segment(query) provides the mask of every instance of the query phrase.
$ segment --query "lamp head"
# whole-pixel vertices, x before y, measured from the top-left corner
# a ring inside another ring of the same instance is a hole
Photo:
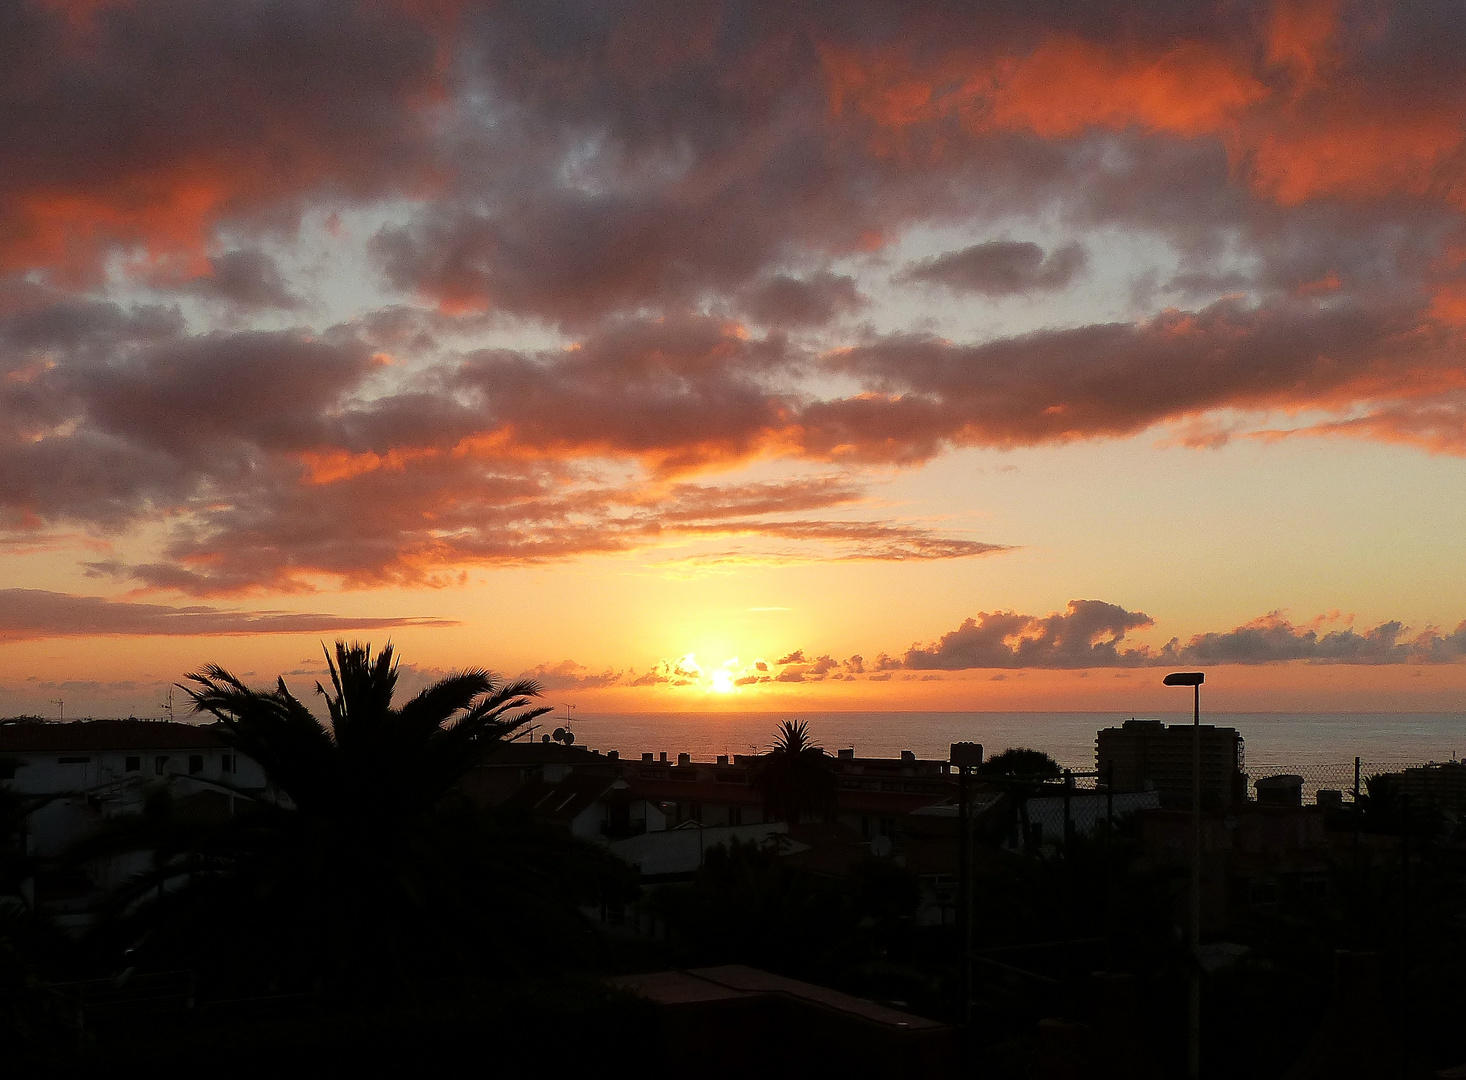
[[[1165,686],[1197,686],[1204,683],[1204,672],[1178,672],[1169,674],[1163,680]]]

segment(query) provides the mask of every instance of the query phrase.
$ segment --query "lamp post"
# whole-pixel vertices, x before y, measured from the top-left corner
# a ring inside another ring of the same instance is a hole
[[[1191,686],[1194,692],[1193,733],[1193,781],[1189,946],[1192,960],[1189,984],[1188,1048],[1188,1076],[1193,1080],[1199,1078],[1200,980],[1201,865],[1201,740],[1199,726],[1199,687],[1204,681],[1204,672],[1178,672],[1166,675],[1163,684],[1169,686]]]
[[[963,1001],[961,1013],[964,1025],[970,1024],[972,997],[972,936],[971,825],[969,794],[969,779],[973,772],[983,764],[983,748],[981,744],[967,742],[951,743],[948,766],[957,767],[959,779],[959,812],[958,879],[959,887],[956,916],[958,927],[958,941],[963,967]]]

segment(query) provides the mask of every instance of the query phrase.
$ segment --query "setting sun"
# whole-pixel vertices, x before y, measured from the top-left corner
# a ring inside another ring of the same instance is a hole
[[[710,690],[715,693],[725,694],[733,692],[735,688],[732,672],[726,669],[716,670],[712,675]]]

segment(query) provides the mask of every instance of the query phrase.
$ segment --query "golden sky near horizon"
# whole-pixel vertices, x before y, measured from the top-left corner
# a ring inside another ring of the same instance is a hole
[[[534,675],[554,700],[601,711],[1180,708],[1159,682],[1170,667],[1204,667],[1218,709],[1466,711],[1466,21],[1433,4],[1292,0],[1237,4],[950,5],[532,4],[61,2],[25,0],[0,12],[12,62],[0,89],[0,559],[0,714],[155,714],[168,685],[207,662],[307,689],[321,670],[320,642],[342,637],[395,643],[414,685],[457,666]]]

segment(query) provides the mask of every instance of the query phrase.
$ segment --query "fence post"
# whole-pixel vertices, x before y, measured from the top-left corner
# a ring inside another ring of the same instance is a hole
[[[1409,921],[1410,915],[1409,898],[1410,860],[1410,796],[1402,792],[1399,798],[1401,822],[1401,889],[1399,954],[1400,958],[1399,985],[1399,1034],[1401,1042],[1401,1054],[1400,1073],[1402,1080],[1409,1075],[1409,1033],[1410,1023],[1408,987],[1409,979]]]
[[[1361,792],[1361,757],[1355,756],[1354,763],[1353,800],[1357,810]]]
[[[1063,773],[1064,783],[1063,807],[1064,812],[1063,833],[1065,858],[1067,862],[1068,849],[1073,830],[1073,825],[1071,815],[1071,797],[1074,785],[1072,771],[1066,768]]]
[[[1106,789],[1106,821],[1107,833],[1113,828],[1114,772],[1114,762],[1112,758],[1107,764]]]
[[[1064,819],[1063,826],[1063,873],[1064,962],[1066,993],[1073,993],[1074,963],[1072,940],[1074,936],[1073,899],[1074,886],[1071,862],[1071,845],[1074,833],[1071,804],[1074,781],[1072,770],[1067,768],[1063,772],[1064,783],[1063,806]]]
[[[1105,936],[1109,939],[1111,926],[1110,885],[1113,835],[1114,793],[1114,763],[1113,758],[1107,762],[1106,775],[1106,811],[1101,884],[1103,899],[1102,909],[1104,921]],[[1107,943],[1107,956],[1112,964],[1114,948],[1112,941]]]

